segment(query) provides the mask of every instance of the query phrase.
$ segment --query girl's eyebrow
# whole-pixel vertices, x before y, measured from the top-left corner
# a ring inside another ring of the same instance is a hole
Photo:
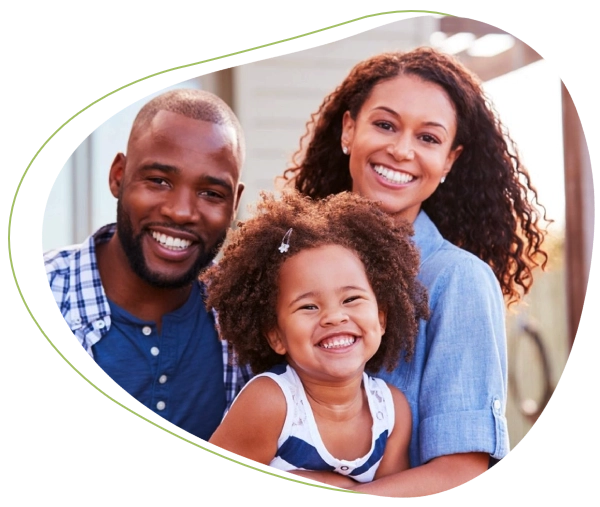
[[[310,291],[305,293],[301,294],[292,300],[289,305],[290,306],[305,298],[318,297],[321,293],[318,291]],[[369,291],[364,287],[350,285],[348,286],[339,287],[335,292],[340,293],[350,290],[357,290],[363,292]]]

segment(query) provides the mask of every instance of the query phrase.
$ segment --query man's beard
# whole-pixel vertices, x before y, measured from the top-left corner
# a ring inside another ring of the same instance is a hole
[[[202,270],[210,264],[217,254],[226,234],[226,230],[213,247],[208,250],[203,240],[196,235],[198,243],[198,253],[195,262],[186,272],[176,278],[172,278],[150,270],[145,260],[142,246],[143,236],[150,233],[146,229],[141,231],[138,235],[134,235],[133,228],[130,217],[123,208],[120,200],[117,202],[117,234],[129,264],[134,273],[145,282],[157,288],[170,289],[177,289],[188,285],[196,279]],[[154,226],[162,225],[171,229],[189,232],[185,228],[169,223],[153,223]]]

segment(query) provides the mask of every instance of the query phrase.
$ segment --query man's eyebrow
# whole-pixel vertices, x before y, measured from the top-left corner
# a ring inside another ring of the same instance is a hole
[[[230,192],[233,192],[233,188],[230,182],[224,179],[209,175],[203,175],[198,179],[203,183],[212,185],[216,185],[222,187]]]
[[[158,170],[167,173],[179,173],[180,169],[174,166],[164,164],[156,163],[151,163],[153,164],[148,164],[141,167],[141,170],[144,171]]]
[[[199,183],[219,186],[230,192],[233,192],[233,187],[230,182],[225,179],[209,175],[201,175],[198,179]],[[176,174],[181,174],[181,169],[175,166],[155,162],[155,163],[145,165],[140,169],[143,171],[155,171],[157,170],[165,173]]]

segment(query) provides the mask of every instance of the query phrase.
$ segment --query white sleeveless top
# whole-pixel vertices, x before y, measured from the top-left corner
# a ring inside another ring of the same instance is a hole
[[[336,458],[330,454],[323,443],[301,381],[294,369],[286,363],[275,367],[268,372],[258,375],[253,378],[268,377],[274,380],[282,390],[287,404],[287,412],[283,428],[278,440],[277,453],[269,465],[284,471],[298,470],[329,471],[348,476],[359,482],[368,482],[372,481],[383,456],[386,443],[392,431],[395,419],[393,399],[388,386],[384,381],[364,374],[363,383],[367,396],[370,412],[373,420],[371,449],[365,456],[350,461]]]

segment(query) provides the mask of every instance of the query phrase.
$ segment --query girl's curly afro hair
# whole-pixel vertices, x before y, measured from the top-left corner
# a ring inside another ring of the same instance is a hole
[[[217,309],[221,336],[232,344],[240,363],[249,365],[255,374],[264,372],[282,361],[282,357],[274,352],[269,345],[265,335],[277,326],[276,306],[278,294],[278,276],[283,262],[301,251],[326,245],[340,245],[354,252],[361,259],[379,307],[387,313],[386,330],[379,349],[366,365],[367,371],[374,372],[384,367],[391,371],[403,355],[407,361],[412,355],[420,319],[429,318],[426,290],[416,279],[419,268],[419,254],[411,240],[412,226],[407,223],[397,224],[374,203],[356,195],[345,192],[319,201],[291,192],[283,195],[281,199],[263,193],[254,217],[240,224],[237,230],[229,232],[221,261],[203,273],[202,278],[208,286],[207,307]],[[289,228],[293,229],[288,251],[282,254],[279,250],[283,238]]]

